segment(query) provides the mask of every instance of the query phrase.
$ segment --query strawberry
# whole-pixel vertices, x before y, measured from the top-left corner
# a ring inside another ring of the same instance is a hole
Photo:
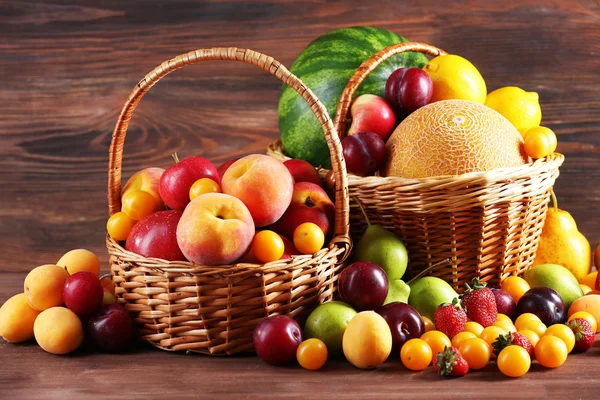
[[[566,324],[571,328],[575,336],[575,342],[574,349],[580,352],[584,352],[591,348],[595,340],[595,336],[592,328],[588,321],[582,318],[575,318],[570,321]]]
[[[460,305],[460,301],[458,298],[454,298],[451,304],[449,303],[444,303],[437,308],[434,314],[434,322],[437,330],[441,331],[450,338],[463,331],[465,327],[467,319],[467,315]]]
[[[462,305],[466,310],[467,316],[472,320],[481,324],[484,328],[494,324],[497,318],[497,307],[495,297],[492,291],[486,287],[486,282],[480,282],[478,278],[473,278],[472,282],[473,288],[466,284],[467,290],[461,295]]]
[[[445,347],[443,352],[438,353],[434,362],[434,370],[440,374],[440,376],[465,376],[469,369],[468,364],[457,349],[454,347]]]
[[[493,349],[493,353],[497,356],[501,351],[501,350],[510,345],[517,345],[523,347],[529,353],[530,357],[534,358],[534,347],[530,341],[527,337],[519,333],[515,332],[514,333],[510,333],[497,336],[499,337],[492,343]]]

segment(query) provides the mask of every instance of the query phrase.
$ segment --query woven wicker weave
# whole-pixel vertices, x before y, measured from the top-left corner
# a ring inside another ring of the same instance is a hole
[[[556,154],[519,167],[498,169],[487,172],[419,179],[408,179],[397,177],[361,177],[348,174],[348,185],[351,198],[358,198],[365,208],[371,223],[381,224],[399,235],[408,247],[412,275],[446,258],[452,259],[451,265],[435,269],[432,274],[445,280],[459,290],[475,276],[496,286],[510,275],[521,275],[532,265],[545,217],[550,193],[564,158],[561,154]],[[350,106],[355,90],[371,71],[392,55],[407,51],[417,51],[433,56],[447,54],[441,50],[427,44],[407,42],[390,46],[376,53],[359,67],[343,91],[336,115],[335,124],[341,137],[345,134]],[[357,205],[353,203],[350,211],[352,239],[357,240],[367,227]],[[268,154],[281,160],[289,159],[284,155],[280,140],[269,145]],[[328,170],[320,170],[323,177]]]
[[[179,68],[205,60],[227,60],[243,62],[254,65],[275,76],[296,90],[307,102],[324,129],[331,155],[333,168],[341,184],[336,193],[336,207],[334,237],[327,247],[312,255],[302,255],[262,265],[252,264],[240,264],[221,266],[201,266],[186,262],[174,262],[144,257],[126,250],[107,235],[107,246],[110,257],[111,270],[120,300],[134,316],[142,339],[164,350],[183,350],[218,355],[231,354],[252,350],[252,335],[255,325],[266,317],[279,314],[300,318],[317,305],[332,298],[338,273],[352,246],[349,236],[349,212],[347,178],[339,138],[324,106],[304,84],[273,58],[251,50],[232,48],[215,48],[194,51],[164,62],[136,85],[126,102],[116,124],[110,148],[108,198],[110,215],[121,210],[121,172],[124,141],[129,122],[137,105],[145,93],[164,76]]]

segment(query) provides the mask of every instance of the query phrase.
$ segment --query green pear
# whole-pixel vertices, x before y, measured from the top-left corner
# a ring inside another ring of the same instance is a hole
[[[454,298],[459,296],[455,290],[446,282],[438,277],[428,276],[416,280],[410,284],[410,294],[408,300],[408,304],[412,306],[422,315],[427,317],[433,321],[434,314],[438,306],[444,303],[451,303]]]
[[[389,281],[400,280],[406,272],[408,261],[408,252],[403,242],[394,234],[380,225],[373,225],[371,224],[361,203],[358,203],[367,222],[368,226],[363,235],[356,245],[355,250],[355,261],[367,261],[375,264],[379,266],[385,271]]]
[[[398,302],[407,303],[410,293],[410,286],[402,280],[390,280],[388,287],[388,293],[386,298],[384,302],[384,305],[394,302]]]
[[[524,279],[528,282],[531,287],[540,286],[545,286],[554,289],[561,297],[565,306],[565,310],[568,310],[572,303],[577,299],[583,296],[583,292],[576,278],[572,272],[560,265],[554,264],[541,264],[530,269],[523,275]]]

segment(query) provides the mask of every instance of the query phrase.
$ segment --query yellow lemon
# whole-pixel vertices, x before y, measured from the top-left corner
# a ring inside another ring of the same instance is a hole
[[[529,129],[540,125],[542,117],[541,109],[539,103],[539,95],[535,92],[527,92],[520,88],[512,86],[508,86],[496,90],[488,94],[485,101],[485,105],[497,111],[509,120],[523,136]]]
[[[428,73],[433,83],[433,92],[431,102],[453,99],[468,100],[483,104],[486,102],[487,88],[485,82],[480,73],[474,65],[463,57],[451,54],[436,57],[429,61],[422,69]]]

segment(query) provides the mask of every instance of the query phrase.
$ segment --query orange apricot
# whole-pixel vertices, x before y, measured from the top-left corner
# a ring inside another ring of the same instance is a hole
[[[62,307],[52,307],[42,312],[35,321],[34,326],[34,330],[35,338],[39,345],[46,351],[53,354],[66,354],[72,352],[78,348],[83,341],[84,335],[82,324],[78,316],[69,309]]]
[[[24,284],[24,292],[31,307],[38,311],[43,311],[49,308],[62,305],[63,303],[63,296],[62,294],[65,283],[69,276],[65,269],[56,265],[47,264],[35,268],[26,276]]]
[[[33,330],[34,322],[40,312],[32,308],[27,301],[27,297],[23,292],[12,297],[5,302],[0,309],[0,336],[10,343],[17,343],[29,340],[35,336]]]

